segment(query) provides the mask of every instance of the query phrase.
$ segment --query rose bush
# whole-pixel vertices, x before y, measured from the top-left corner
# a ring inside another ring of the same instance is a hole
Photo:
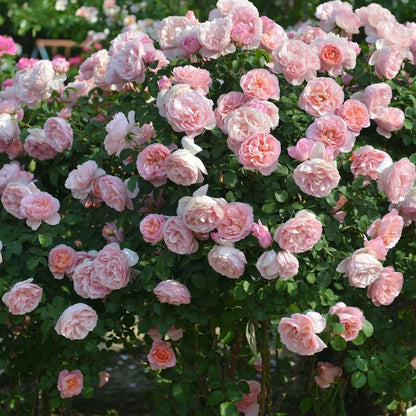
[[[68,398],[81,393],[88,398],[100,384],[115,344],[142,355],[141,362],[159,382],[153,393],[155,415],[231,415],[318,414],[324,410],[330,415],[386,412],[403,410],[415,398],[416,378],[411,362],[416,354],[414,343],[416,282],[414,278],[415,250],[415,166],[416,156],[414,23],[399,23],[389,11],[374,4],[357,8],[336,0],[318,6],[315,25],[305,25],[287,31],[248,2],[218,1],[208,20],[200,22],[192,12],[163,19],[155,42],[142,31],[126,30],[112,38],[108,48],[87,56],[81,67],[70,70],[63,60],[27,62],[0,90],[0,168],[2,265],[0,327],[0,382],[15,380],[2,400],[9,414],[64,411]],[[392,68],[383,65],[388,48],[401,48],[402,60]],[[318,365],[317,385],[310,383]]]

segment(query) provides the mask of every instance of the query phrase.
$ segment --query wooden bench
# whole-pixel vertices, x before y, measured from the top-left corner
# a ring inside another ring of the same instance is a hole
[[[46,48],[50,48],[52,57],[58,54],[59,50],[64,50],[64,56],[68,59],[71,55],[71,49],[75,47],[79,47],[82,46],[73,41],[68,39],[35,39],[35,48],[32,52],[31,58],[36,58],[39,52],[42,59],[50,59]]]

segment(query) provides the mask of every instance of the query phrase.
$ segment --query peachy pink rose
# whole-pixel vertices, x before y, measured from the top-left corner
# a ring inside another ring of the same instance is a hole
[[[119,212],[123,212],[125,208],[133,209],[131,198],[129,197],[127,187],[123,180],[116,176],[110,175],[102,175],[95,180],[93,186],[92,190],[94,198],[99,202],[104,201],[106,205],[114,209]]]
[[[43,289],[37,285],[30,283],[34,280],[31,278],[24,281],[16,283],[11,289],[11,290],[4,293],[1,299],[8,308],[10,313],[14,315],[24,315],[33,311],[39,304],[42,297]]]
[[[367,295],[372,301],[375,306],[386,306],[391,304],[400,293],[402,289],[404,281],[402,273],[395,271],[392,266],[388,266],[383,268],[378,279],[367,287]]]
[[[280,339],[287,349],[298,354],[308,356],[316,354],[326,348],[326,345],[316,334],[321,332],[325,329],[326,321],[318,312],[309,312],[306,314],[294,313],[289,317],[283,317],[280,322],[277,329],[280,335]]]
[[[250,234],[253,221],[253,209],[249,204],[238,202],[230,202],[224,208],[224,217],[218,224],[217,228],[220,238],[233,242],[240,241]]]
[[[48,258],[48,265],[49,269],[53,275],[57,279],[62,279],[66,271],[72,268],[75,262],[76,254],[75,250],[68,246],[64,244],[59,244],[52,249],[49,253]]]
[[[171,347],[171,343],[160,340],[155,340],[152,345],[151,349],[147,356],[151,369],[164,369],[176,366],[176,357],[174,352]]]
[[[167,219],[163,227],[163,235],[164,241],[168,249],[173,252],[179,254],[189,254],[193,253],[198,250],[198,243],[195,238],[192,232],[185,224],[181,216],[174,216]]]
[[[322,233],[322,225],[315,215],[304,210],[301,210],[291,219],[276,229],[274,235],[274,239],[283,250],[287,250],[291,253],[301,253],[312,249],[315,244],[320,240]]]
[[[297,275],[299,267],[299,262],[297,258],[291,253],[287,251],[283,250],[284,251],[279,251],[276,255],[276,261],[278,268],[278,273],[279,277],[285,280],[296,275]]]
[[[280,91],[278,78],[265,69],[257,68],[249,71],[241,77],[240,81],[240,85],[244,93],[247,97],[254,98],[265,101],[270,99],[277,100],[280,98]]]
[[[398,213],[397,209],[392,209],[392,211],[381,218],[374,221],[368,230],[366,234],[373,238],[381,237],[385,246],[389,249],[394,247],[400,239],[404,225],[404,219]]]
[[[4,190],[1,197],[1,201],[5,210],[15,217],[23,220],[26,216],[21,209],[21,202],[23,197],[33,192],[38,191],[38,189],[34,183],[30,182],[29,184],[19,183],[10,183]]]
[[[163,240],[163,228],[165,221],[164,216],[159,214],[147,214],[141,221],[139,227],[141,233],[143,237],[143,240],[154,245],[158,243],[159,241]]]
[[[48,142],[57,152],[62,153],[66,149],[71,149],[73,141],[73,132],[70,124],[63,119],[59,117],[51,117],[46,120],[43,127],[45,133],[45,137]]]
[[[83,388],[83,375],[80,370],[74,370],[70,372],[66,368],[60,372],[58,379],[57,387],[60,392],[61,399],[64,399],[72,397],[80,394]]]
[[[233,279],[237,279],[243,275],[247,261],[243,252],[233,247],[227,246],[216,245],[208,252],[208,261],[211,267],[218,273],[222,275]]]
[[[262,277],[268,280],[276,279],[279,275],[280,268],[277,259],[277,253],[272,249],[263,253],[259,258],[256,263],[256,267]]]
[[[81,303],[77,303],[67,308],[60,316],[55,327],[55,331],[60,335],[71,340],[75,340],[84,339],[96,326],[98,318],[97,313],[88,305]]]
[[[191,301],[191,295],[189,291],[185,285],[175,280],[169,279],[164,281],[159,282],[153,290],[158,299],[162,303],[167,303],[173,305],[189,304]]]
[[[346,123],[349,130],[353,132],[356,136],[360,133],[361,129],[366,128],[370,126],[370,116],[366,105],[359,101],[354,99],[347,99],[342,105],[340,109],[339,114]]]
[[[173,68],[173,75],[172,84],[188,84],[192,89],[205,95],[209,93],[209,88],[212,82],[209,71],[205,69],[200,68],[189,65],[178,67]]]
[[[401,130],[404,124],[405,118],[405,114],[401,109],[394,107],[385,107],[378,112],[378,116],[374,119],[377,125],[377,133],[387,138],[390,138],[393,131],[397,131]]]
[[[375,149],[371,145],[366,145],[355,150],[351,158],[352,161],[351,166],[351,171],[356,179],[357,175],[369,176],[372,180],[377,180],[378,174],[376,169],[380,164],[386,157],[393,163],[389,155],[385,152],[381,150]]]
[[[314,377],[315,381],[321,389],[325,389],[329,387],[334,383],[335,379],[341,377],[342,373],[342,369],[330,363],[326,362],[318,362],[317,369],[318,375]]]
[[[254,416],[258,415],[260,405],[257,403],[258,397],[261,391],[261,385],[258,381],[252,380],[244,380],[249,386],[249,393],[244,393],[243,398],[239,401],[235,403],[236,407],[239,412],[243,412],[247,416]]]
[[[175,183],[184,186],[189,186],[194,184],[203,182],[204,179],[203,174],[207,174],[207,171],[202,161],[187,149],[178,149],[166,157],[164,166],[168,178]]]
[[[355,307],[349,306],[342,302],[338,302],[333,306],[329,309],[329,313],[333,315],[335,314],[339,317],[339,321],[345,328],[345,332],[338,334],[342,337],[347,341],[351,341],[357,337],[360,330],[362,329],[363,323],[365,320],[364,316],[361,310]]]
[[[146,147],[138,154],[136,164],[139,174],[143,179],[151,182],[155,186],[162,186],[167,180],[167,174],[165,164],[165,159],[170,155],[171,151],[170,149],[162,144],[154,143]]]

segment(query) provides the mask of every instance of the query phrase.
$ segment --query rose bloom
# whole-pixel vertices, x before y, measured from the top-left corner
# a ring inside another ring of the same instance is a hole
[[[27,225],[33,229],[31,230],[37,230],[42,222],[43,221],[50,225],[57,225],[60,221],[60,216],[58,212],[60,206],[59,201],[46,192],[36,191],[26,195],[22,198],[20,206],[22,215],[26,218]]]
[[[125,149],[129,148],[129,144],[127,138],[129,131],[129,125],[128,121],[126,117],[122,112],[117,112],[114,116],[112,120],[107,124],[105,128],[107,132],[104,142],[104,146],[108,154],[111,155],[116,154],[114,155],[120,156],[120,153]]]
[[[214,111],[218,128],[220,128],[225,134],[227,130],[224,123],[227,116],[230,113],[234,110],[242,106],[248,102],[249,98],[240,92],[235,91],[231,91],[226,94],[221,94],[217,101],[217,106]]]
[[[233,242],[240,241],[250,234],[253,221],[253,209],[249,204],[238,202],[230,202],[224,208],[224,218],[218,223],[217,230],[220,238]]]
[[[279,251],[276,256],[276,262],[278,266],[278,274],[284,281],[291,277],[297,275],[299,267],[299,262],[297,258],[291,253],[287,251]]]
[[[268,247],[272,244],[273,240],[271,236],[270,232],[267,226],[263,225],[261,221],[259,219],[257,224],[253,222],[251,230],[253,236],[257,238],[258,239],[260,244],[263,248],[267,248]]]
[[[176,357],[174,352],[171,347],[171,343],[159,340],[153,341],[152,347],[147,356],[151,369],[155,370],[156,369],[165,369],[170,367],[174,367],[176,364]]]
[[[200,93],[204,95],[208,94],[212,81],[210,76],[210,72],[204,69],[195,67],[191,65],[185,65],[187,66],[175,67],[173,70],[173,75],[172,84],[188,84],[191,88]]]
[[[266,16],[261,16],[262,24],[263,22],[262,28],[261,47],[270,53],[284,41],[288,39],[288,37],[285,31],[282,27],[272,20]]]
[[[268,133],[261,133],[256,135],[251,136],[244,140],[238,150],[237,159],[246,169],[253,169],[258,171],[265,176],[269,175],[277,168],[279,155],[280,157],[281,147],[280,142],[272,135]]]
[[[101,283],[100,278],[97,273],[95,267],[95,260],[84,260],[82,263],[77,265],[74,270],[71,277],[73,281],[74,287],[75,292],[80,296],[84,298],[97,299],[101,299],[111,293],[111,289],[106,287]]]
[[[412,58],[410,51],[405,51],[399,46],[386,46],[374,51],[369,61],[369,65],[375,65],[375,71],[378,77],[381,79],[383,78],[392,79],[396,77],[400,71],[405,58]]]
[[[19,129],[17,120],[11,115],[7,113],[3,112],[0,115],[0,152],[4,152],[7,147],[14,139],[19,138],[20,134],[20,129]]]
[[[404,281],[402,273],[396,272],[392,266],[388,266],[383,268],[378,279],[367,287],[367,295],[372,301],[375,306],[379,306],[383,305],[386,306],[391,304],[400,293],[402,289]]]
[[[315,381],[321,389],[325,389],[329,387],[334,383],[335,379],[341,377],[342,373],[342,369],[330,363],[326,362],[318,362],[317,369],[318,375],[314,377]]]
[[[277,77],[266,70],[261,68],[257,68],[249,71],[241,77],[240,81],[240,85],[245,95],[251,98],[256,98],[256,99],[265,101],[270,99],[277,100],[280,98],[280,93],[279,82]]]
[[[326,197],[333,189],[337,187],[341,178],[334,162],[329,162],[325,160],[317,158],[313,158],[304,162],[297,166],[293,173],[293,177],[295,182],[304,193],[316,197]]]
[[[392,90],[390,86],[386,83],[382,82],[373,84],[366,87],[362,95],[360,100],[366,105],[369,111],[370,117],[373,119],[377,117],[381,110],[389,105],[392,99]]]
[[[24,281],[16,283],[11,289],[11,290],[4,293],[1,299],[8,308],[10,313],[14,315],[24,315],[31,312],[36,309],[39,304],[42,297],[43,289],[35,284],[32,284],[33,278],[31,278]]]
[[[1,201],[5,210],[17,218],[22,219],[26,218],[26,215],[22,211],[21,206],[21,202],[24,196],[28,195],[33,192],[39,191],[35,184],[31,182],[27,185],[23,183],[16,182],[14,183],[9,183],[7,187],[4,190],[1,197]]]
[[[280,119],[279,118],[279,108],[273,103],[269,101],[261,101],[257,99],[251,99],[246,105],[251,108],[254,108],[260,111],[267,116],[271,129],[275,129],[279,124]]]
[[[274,235],[274,239],[282,249],[290,252],[291,253],[301,253],[312,249],[315,244],[320,240],[322,233],[322,225],[315,215],[304,210],[301,210],[291,219],[276,229]]]
[[[110,378],[110,374],[108,372],[104,371],[100,371],[99,374],[99,382],[98,387],[102,387],[106,384],[107,384]]]
[[[310,158],[313,147],[314,147],[315,141],[311,139],[303,138],[299,139],[295,146],[287,147],[287,151],[290,157],[297,160],[302,162],[305,161]]]
[[[362,329],[363,323],[365,319],[363,313],[358,308],[350,306],[346,306],[346,304],[342,302],[338,302],[333,306],[329,309],[329,313],[333,315],[337,315],[341,324],[345,326],[345,332],[338,334],[342,337],[347,341],[351,341],[357,337],[360,330]]]
[[[168,178],[173,182],[180,185],[185,186],[203,182],[203,174],[207,174],[207,171],[202,161],[187,149],[178,149],[166,157],[164,167]]]
[[[398,203],[404,199],[406,195],[412,188],[415,182],[416,176],[415,165],[406,158],[403,158],[379,172],[377,184],[380,191],[384,191],[389,202],[394,203]]]
[[[27,184],[33,180],[33,174],[28,172],[24,171],[20,165],[16,160],[12,162],[4,165],[0,170],[0,195],[8,185],[10,183],[18,182],[23,184]]]
[[[281,73],[285,76],[286,81],[293,85],[301,85],[305,80],[308,81],[315,77],[320,67],[320,61],[316,49],[306,44],[300,40],[292,39],[284,40],[284,41],[274,49],[271,55],[271,62],[270,66],[272,71],[276,73]]]
[[[411,221],[416,221],[416,189],[414,186],[403,199],[397,207],[399,211],[399,214],[403,217],[405,221],[405,226],[410,225]]]
[[[55,247],[49,252],[48,259],[48,265],[49,269],[53,275],[57,279],[63,279],[65,272],[69,269],[71,269],[75,262],[76,253],[74,249],[64,244],[60,244]]]
[[[164,216],[159,214],[148,214],[141,220],[139,228],[142,235],[144,241],[150,243],[154,245],[158,243],[159,241],[163,240],[163,228],[165,221]]]
[[[139,175],[145,180],[149,181],[156,187],[164,184],[167,180],[167,174],[165,166],[165,159],[170,155],[171,151],[170,149],[163,145],[158,143],[153,143],[146,147],[138,154],[136,164]]]
[[[346,122],[348,129],[354,133],[355,135],[359,134],[362,128],[366,128],[370,126],[370,116],[367,108],[364,104],[357,100],[353,99],[347,99],[342,105],[339,112],[340,117]]]
[[[416,357],[415,357],[411,360],[410,364],[416,371]]]
[[[277,253],[272,249],[263,253],[259,258],[256,263],[256,267],[262,277],[268,280],[276,279],[279,275],[280,270],[279,265],[277,261]]]
[[[55,327],[55,331],[60,335],[71,340],[75,340],[84,339],[96,326],[98,318],[97,313],[88,305],[81,303],[77,303],[67,308],[60,316]]]
[[[341,117],[334,114],[327,114],[320,117],[316,118],[313,123],[309,125],[305,133],[306,138],[323,143],[326,147],[330,146],[337,152],[350,152],[352,149],[355,142],[355,137],[353,133],[349,131],[346,123]]]
[[[74,370],[70,372],[64,368],[59,374],[57,385],[58,390],[60,391],[60,395],[62,399],[69,398],[80,394],[83,388],[83,375],[80,370]]]
[[[326,345],[316,334],[321,332],[325,329],[326,321],[318,312],[308,312],[306,315],[298,313],[293,314],[289,317],[283,317],[280,322],[277,329],[280,335],[281,342],[285,345],[288,350],[301,355],[309,356],[319,352],[326,348]]]
[[[173,324],[166,333],[165,336],[173,340],[174,341],[181,339],[183,336],[183,329],[179,328],[177,330]],[[147,334],[151,337],[153,341],[160,340],[162,339],[163,335],[159,332],[158,327],[157,325],[155,328],[152,328],[147,331]]]
[[[118,177],[111,175],[104,175],[95,179],[92,190],[94,196],[99,202],[103,201],[110,207],[114,209],[119,212],[122,212],[126,207],[130,209],[133,208],[131,199],[128,195],[127,188],[126,184]]]
[[[153,292],[161,303],[167,303],[173,305],[189,304],[191,301],[191,295],[189,291],[186,286],[179,282],[175,280],[168,279],[157,284],[153,291]]]
[[[224,212],[223,208],[227,205],[224,200],[210,197],[206,195],[200,195],[195,197],[185,197],[180,199],[178,206],[178,215],[181,215],[186,226],[194,232],[197,233],[206,233],[214,230],[224,217]]]
[[[98,253],[94,260],[95,271],[99,278],[100,283],[104,286],[112,290],[120,289],[124,287],[129,283],[130,275],[130,268],[126,254],[122,251],[117,243],[112,243],[107,245],[102,249]]]
[[[164,241],[168,249],[173,252],[177,254],[190,254],[196,252],[198,249],[198,243],[195,238],[192,232],[185,224],[183,220],[180,216],[173,216],[166,220],[163,229],[163,235]]]
[[[73,132],[71,126],[63,119],[59,117],[51,117],[46,120],[43,127],[45,133],[45,137],[49,144],[58,152],[62,152],[66,149],[71,149],[73,141]]]
[[[379,111],[378,115],[375,119],[377,126],[377,133],[387,138],[390,138],[393,131],[401,130],[404,124],[405,118],[405,114],[401,109],[393,107],[386,107]]]
[[[258,397],[261,391],[261,385],[258,381],[252,380],[247,380],[249,381],[244,380],[249,386],[249,393],[244,393],[243,398],[239,401],[235,403],[236,407],[239,412],[243,412],[247,416],[253,416],[258,415],[259,409],[259,404],[257,403]]]
[[[74,198],[84,200],[88,198],[90,192],[91,192],[94,180],[101,176],[105,174],[104,170],[99,168],[96,162],[92,160],[89,160],[77,166],[77,168],[71,171],[68,176],[65,182],[65,188],[70,189]]]
[[[397,209],[392,209],[392,211],[381,218],[374,221],[368,230],[366,234],[373,238],[381,237],[387,249],[393,248],[397,244],[400,239],[404,225],[404,220],[398,213]]]
[[[17,52],[17,47],[15,42],[14,42],[13,38],[0,35],[0,57],[6,54],[9,55],[15,55]]]
[[[247,261],[243,252],[233,247],[216,245],[208,252],[208,261],[211,267],[218,273],[222,275],[233,279],[237,279],[243,275]]]
[[[336,270],[337,272],[344,273],[344,276],[349,278],[349,282],[352,287],[364,288],[366,287],[378,279],[383,268],[382,264],[377,259],[371,249],[367,248],[357,249],[350,257],[341,261]]]
[[[43,129],[28,129],[29,134],[25,139],[24,148],[28,155],[36,159],[41,160],[47,160],[52,159],[56,156],[57,152],[45,137],[45,133]]]
[[[320,77],[318,78],[314,78],[309,81],[303,90],[299,97],[298,104],[300,108],[307,112],[307,113],[316,117],[320,117],[326,114],[334,113],[342,104],[344,100],[344,93],[342,88],[334,79],[325,77]]]
[[[124,239],[123,228],[118,229],[116,225],[112,223],[107,222],[103,228],[102,231],[102,235],[108,244],[109,243],[120,243],[124,241]]]
[[[357,175],[369,176],[372,180],[377,180],[378,174],[376,169],[380,164],[386,157],[393,163],[389,155],[385,151],[374,149],[371,145],[366,145],[357,149],[353,153],[351,167],[351,171],[356,179]]]

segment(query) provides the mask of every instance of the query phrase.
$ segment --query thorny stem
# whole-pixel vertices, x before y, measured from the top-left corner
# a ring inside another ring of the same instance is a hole
[[[272,396],[270,374],[270,354],[268,342],[268,334],[267,332],[268,328],[267,321],[261,321],[262,343],[262,378],[261,382],[260,405],[259,416],[272,416]]]

